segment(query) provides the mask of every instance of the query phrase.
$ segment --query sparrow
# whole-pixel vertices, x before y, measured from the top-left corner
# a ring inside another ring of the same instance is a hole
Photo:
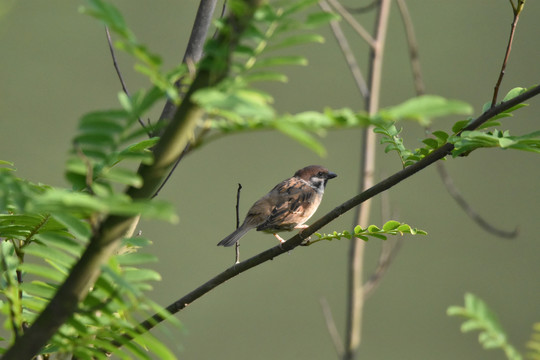
[[[293,177],[284,180],[273,188],[270,192],[254,203],[249,210],[242,225],[218,243],[217,246],[232,246],[251,229],[272,233],[282,244],[285,240],[276,233],[282,231],[290,231],[294,229],[303,229],[309,227],[303,224],[315,213],[321,202],[327,181],[336,177],[336,174],[319,165],[311,165],[296,171]]]

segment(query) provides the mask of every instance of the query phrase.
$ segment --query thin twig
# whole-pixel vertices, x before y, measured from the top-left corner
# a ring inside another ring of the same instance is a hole
[[[113,62],[114,67],[122,87],[122,89],[127,96],[130,97],[130,95],[126,85],[117,62],[111,37],[109,29],[106,25],[105,29],[109,48]],[[150,137],[152,136],[151,132],[147,127],[140,117],[138,117],[138,120],[143,129],[145,129],[148,136]]]
[[[363,284],[364,301],[370,296],[371,296],[382,280],[383,276],[385,275],[397,253],[403,243],[403,239],[397,237],[395,241],[386,241],[382,242],[382,246],[378,261],[378,265],[366,282]],[[394,215],[390,215],[390,209],[389,192],[383,192],[381,195],[381,217],[384,222],[397,217]]]
[[[359,7],[354,8],[350,7],[347,7],[347,10],[352,13],[360,14],[361,13],[365,13],[372,10],[372,9],[376,8],[376,7],[380,1],[381,0],[373,0],[372,2],[366,5]]]
[[[405,0],[397,0],[397,3],[402,20],[405,28],[406,38],[409,50],[409,55],[411,63],[413,77],[413,81],[417,95],[423,95],[425,92],[425,87],[422,74],[419,57],[418,44],[415,34],[413,23]]]
[[[322,296],[319,301],[324,317],[326,326],[331,339],[337,354],[340,358],[344,351],[344,346],[336,326],[330,307],[326,298]]]
[[[151,198],[154,198],[158,196],[160,192],[168,181],[177,167],[179,163],[183,158],[189,151],[191,145],[192,144],[188,142],[188,143],[180,155],[177,159],[169,172],[163,181],[152,196]]]
[[[376,269],[363,286],[363,292],[364,300],[371,296],[380,283],[383,277],[386,273],[390,266],[397,253],[400,249],[403,243],[403,238],[398,238],[393,242],[383,242],[381,252]]]
[[[366,42],[372,49],[375,45],[375,40],[363,26],[359,23],[354,18],[339,2],[338,0],[327,0],[336,10],[349,24]]]
[[[513,10],[514,16],[513,21],[511,25],[511,29],[507,46],[502,66],[499,75],[498,79],[494,88],[493,99],[492,97],[491,107],[495,106],[497,99],[500,86],[502,82],[504,76],[507,63],[510,54],[514,36],[517,24],[519,20],[519,17],[524,5],[524,0],[518,0],[517,6],[510,0]]]
[[[239,209],[240,195],[242,187],[242,186],[239,182],[238,184],[235,210],[236,214],[236,229],[238,229],[240,225]],[[239,239],[235,244],[235,264],[238,264],[240,261],[240,246]]]
[[[284,243],[271,248],[228,268],[165,308],[169,314],[174,314],[180,311],[221,284],[246,271],[290,251],[299,246],[311,235],[340,216],[377,195],[387,190],[413,175],[445,157],[454,149],[454,144],[446,143],[416,163],[405,168],[383,180],[338,206],[315,222],[309,227],[295,235]],[[474,130],[495,116],[531,98],[540,94],[540,84],[507,101],[501,103],[483,113],[462,130],[458,135],[463,131]],[[140,323],[135,331],[142,333],[149,330],[167,318],[162,313],[157,313]],[[127,334],[122,337],[126,340],[131,340],[132,336]],[[121,346],[121,342],[113,342],[113,346]]]
[[[442,163],[437,163],[436,169],[444,184],[447,190],[451,196],[471,219],[477,223],[482,228],[486,231],[502,238],[514,238],[518,235],[519,231],[517,227],[514,230],[510,231],[499,229],[492,225],[477,213],[466,201],[454,184],[445,167]]]
[[[353,76],[356,85],[362,97],[366,100],[369,95],[369,90],[367,86],[366,82],[361,72],[360,68],[352,51],[345,35],[344,34],[338,21],[334,20],[330,22],[331,29],[336,40],[347,62],[349,68]],[[323,11],[327,12],[331,12],[331,8],[325,0],[320,0],[319,5]]]
[[[518,233],[518,229],[511,231],[502,230],[497,228],[489,223],[476,212],[460,193],[446,169],[445,163],[439,162],[436,165],[437,171],[447,190],[450,195],[473,221],[474,221],[481,227],[488,232],[500,237],[509,238],[515,238]],[[413,24],[405,0],[397,0],[398,5],[403,23],[404,23],[412,68],[416,93],[418,95],[424,94],[425,88],[421,71],[418,53],[418,47]]]

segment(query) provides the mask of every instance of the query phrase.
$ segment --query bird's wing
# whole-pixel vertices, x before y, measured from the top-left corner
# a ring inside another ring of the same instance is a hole
[[[305,217],[311,216],[313,203],[317,201],[313,198],[317,196],[315,191],[306,183],[296,178],[290,178],[279,184],[266,196],[273,199],[271,210],[265,222],[258,226],[256,230],[290,230],[299,224],[304,222]]]

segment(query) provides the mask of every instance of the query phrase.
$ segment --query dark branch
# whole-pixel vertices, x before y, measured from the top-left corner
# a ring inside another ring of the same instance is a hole
[[[107,26],[105,26],[106,34],[109,48],[113,62],[114,67],[122,87],[122,89],[127,96],[129,97],[130,95],[118,65],[112,42],[111,37],[109,30]],[[142,127],[142,128],[146,130],[148,136],[151,137],[151,132],[149,131],[144,123],[140,117],[139,116],[138,121]]]
[[[502,66],[499,75],[498,79],[495,86],[492,100],[491,104],[492,108],[496,104],[499,90],[501,84],[504,76],[506,67],[509,57],[517,24],[518,22],[521,11],[523,9],[524,1],[518,0],[518,4],[516,8],[511,1],[514,13],[513,21],[511,25],[511,29],[507,46]]]
[[[242,186],[239,182],[238,186],[237,193],[235,210],[236,216],[236,229],[238,229],[240,225],[239,210],[240,197]],[[238,264],[240,261],[240,241],[238,240],[235,245],[235,264]]]
[[[483,229],[488,232],[499,237],[512,239],[516,237],[519,232],[517,228],[511,231],[496,228],[495,226],[491,224],[481,216],[469,205],[454,184],[452,179],[448,173],[445,166],[441,163],[437,163],[437,170],[447,190],[452,198],[454,199],[467,215]]]

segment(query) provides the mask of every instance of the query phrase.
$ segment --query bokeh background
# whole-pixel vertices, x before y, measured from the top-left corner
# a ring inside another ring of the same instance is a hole
[[[538,232],[540,163],[536,154],[513,151],[479,150],[468,157],[445,161],[454,181],[469,202],[487,219],[504,230],[519,227],[520,234],[514,241],[497,238],[476,227],[447,194],[433,167],[394,187],[388,194],[394,218],[430,232],[426,237],[408,237],[380,287],[365,305],[361,359],[505,359],[501,351],[482,351],[475,334],[460,334],[461,319],[446,317],[447,306],[462,304],[464,292],[470,291],[485,299],[498,314],[511,342],[523,351],[534,322],[540,321],[540,236]],[[80,115],[93,110],[117,107],[117,92],[121,89],[113,68],[102,24],[77,11],[84,1],[25,1],[1,0],[0,5],[0,158],[14,162],[21,177],[58,186],[66,185],[62,170]],[[307,164],[323,164],[340,175],[330,183],[316,218],[357,193],[360,129],[329,132],[322,140],[329,154],[323,159],[283,135],[271,132],[229,136],[197,151],[185,159],[161,195],[175,205],[181,221],[175,225],[143,221],[139,228],[155,243],[149,250],[161,259],[153,267],[163,275],[151,297],[165,306],[233,264],[233,250],[214,246],[235,227],[234,209],[237,183],[243,184],[241,211],[283,179]],[[152,330],[183,359],[336,359],[318,300],[326,298],[343,336],[348,241],[340,240],[296,250],[228,281],[178,314],[183,326],[181,330],[165,326]],[[513,14],[508,1],[409,1],[410,11],[415,24],[427,92],[472,103],[478,116],[483,103],[490,100],[505,49]],[[363,108],[341,54],[327,27],[320,30],[327,40],[325,44],[299,47],[296,51],[309,58],[309,67],[285,69],[290,76],[289,84],[266,84],[261,87],[273,94],[279,112],[321,110],[323,106]],[[137,37],[162,56],[167,69],[182,58],[198,1],[168,1],[114,0]],[[501,94],[516,86],[530,86],[539,82],[540,35],[540,3],[529,1],[521,18]],[[391,106],[414,95],[403,28],[397,9],[393,3],[385,56],[381,106]],[[517,135],[539,129],[540,99],[531,99],[529,107],[518,111],[515,117],[505,119],[502,127]],[[276,244],[272,236],[252,232],[242,240],[241,255],[243,259]],[[123,54],[117,54],[130,91],[149,86],[146,79],[132,70],[133,61]],[[384,155],[379,146],[377,173],[379,179],[400,169],[396,154]],[[403,124],[407,146],[418,147],[424,131],[413,124]],[[380,248],[380,240],[367,242],[366,274],[374,268]],[[352,228],[352,214],[347,214],[325,228],[326,232]],[[358,38],[350,38],[361,64],[366,65],[367,49]],[[376,197],[372,223],[380,224],[381,197]],[[434,123],[434,127],[448,131],[456,117]],[[371,30],[372,13],[358,18]],[[155,120],[160,109],[150,114]]]

